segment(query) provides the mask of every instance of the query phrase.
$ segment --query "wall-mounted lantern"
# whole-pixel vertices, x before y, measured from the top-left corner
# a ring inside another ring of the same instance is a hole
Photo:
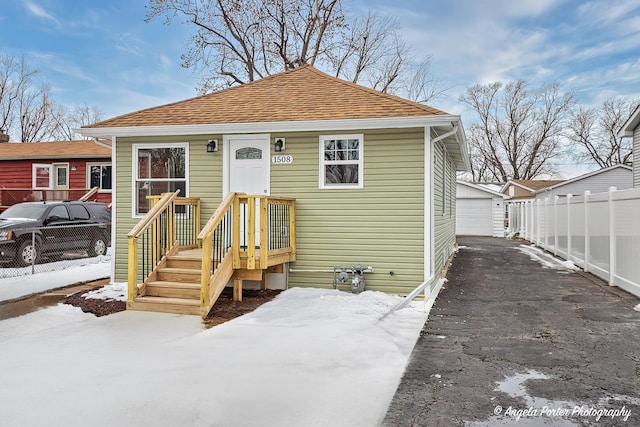
[[[209,140],[207,146],[207,153],[211,153],[218,152],[218,141],[215,139],[211,139],[213,140]]]
[[[278,138],[275,140],[274,147],[274,151],[277,152],[281,152],[285,150],[285,138]]]

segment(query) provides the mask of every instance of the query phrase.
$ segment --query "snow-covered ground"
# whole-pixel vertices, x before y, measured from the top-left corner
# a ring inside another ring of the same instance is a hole
[[[36,274],[31,274],[31,267],[16,269],[16,273],[21,274],[17,277],[10,277],[0,278],[0,302],[14,299],[49,290],[71,285],[110,277],[111,271],[111,247],[107,255],[95,257],[61,261],[36,265],[37,270]]]
[[[61,305],[0,322],[0,425],[8,427],[53,425],[68,426],[310,426],[374,426],[380,423],[392,398],[419,333],[427,315],[418,305],[405,308],[387,316],[383,316],[401,301],[400,297],[369,291],[356,295],[335,290],[298,288],[288,290],[251,313],[208,330],[204,330],[199,317],[127,311],[99,318],[71,306]]]
[[[531,260],[539,262],[543,267],[557,270],[561,272],[572,272],[580,269],[571,261],[565,261],[555,257],[551,254],[533,245],[521,245],[515,249],[529,256]]]

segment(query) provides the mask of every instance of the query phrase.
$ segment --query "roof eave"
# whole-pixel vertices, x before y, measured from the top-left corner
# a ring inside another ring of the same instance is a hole
[[[534,190],[519,183],[515,182],[511,180],[508,180],[504,185],[501,190],[501,192],[503,192],[507,189],[509,185],[514,185],[519,187],[523,189],[533,193],[536,190]]]
[[[189,135],[224,134],[258,133],[346,130],[393,128],[404,128],[428,126],[451,126],[452,121],[460,124],[462,143],[466,153],[466,145],[459,115],[430,115],[423,116],[376,118],[297,121],[238,123],[144,126],[90,128],[86,127],[79,129],[81,135],[91,137],[103,138],[122,137],[150,136]]]
[[[490,189],[482,186],[477,185],[473,183],[457,179],[457,184],[459,184],[482,191],[495,196],[500,197],[507,200],[508,196],[507,195]]]
[[[633,135],[634,129],[636,129],[640,123],[640,105],[638,105],[627,121],[624,124],[618,133],[618,137],[632,137]]]
[[[628,170],[631,174],[633,170],[630,166],[622,164],[618,164],[612,166],[583,174],[568,180],[563,181],[557,184],[547,187],[542,188],[538,190],[533,191],[534,194],[539,194],[560,188],[569,184],[588,178],[610,171],[616,169],[620,168]]]

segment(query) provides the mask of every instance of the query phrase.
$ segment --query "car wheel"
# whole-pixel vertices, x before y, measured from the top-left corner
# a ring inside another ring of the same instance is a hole
[[[107,251],[107,245],[106,241],[102,236],[98,236],[93,238],[87,250],[88,256],[93,257],[101,255],[105,255]]]
[[[37,242],[34,247],[31,240],[23,240],[18,247],[16,255],[16,262],[20,267],[28,266],[39,262],[39,246]]]

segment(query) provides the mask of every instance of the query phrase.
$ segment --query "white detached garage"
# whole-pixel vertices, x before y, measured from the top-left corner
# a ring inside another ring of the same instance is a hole
[[[505,233],[504,222],[505,214],[504,199],[506,195],[480,185],[458,180],[457,182],[456,205],[456,235],[463,235],[504,237]]]

